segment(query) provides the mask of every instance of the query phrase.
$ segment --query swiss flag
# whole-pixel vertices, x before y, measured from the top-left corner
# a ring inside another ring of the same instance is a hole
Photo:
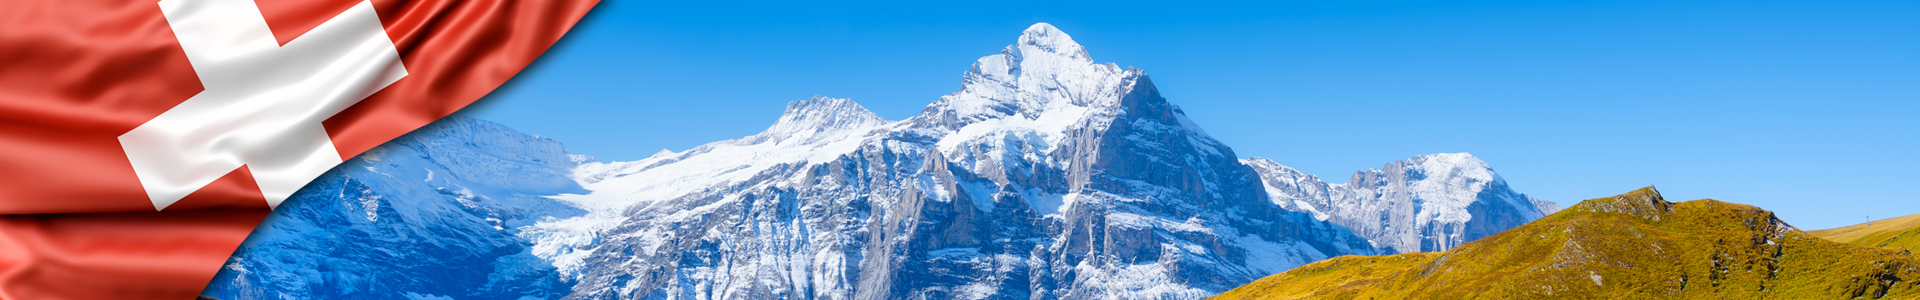
[[[193,299],[270,208],[335,164],[471,104],[513,76],[553,44],[598,1],[589,0],[0,0],[0,299]]]

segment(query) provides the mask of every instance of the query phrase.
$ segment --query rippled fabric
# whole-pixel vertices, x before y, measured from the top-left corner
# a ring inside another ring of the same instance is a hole
[[[246,166],[235,170],[156,213],[117,138],[204,90],[155,0],[8,0],[0,2],[0,299],[191,299],[265,214],[268,207]],[[592,0],[431,0],[415,1],[379,0],[371,1],[409,74],[322,123],[343,160],[465,107],[507,81],[556,41],[597,2]],[[282,45],[363,0],[258,0],[257,6]]]
[[[265,210],[210,210],[202,211],[13,215],[0,216],[0,299],[194,299],[251,228],[266,216]]]

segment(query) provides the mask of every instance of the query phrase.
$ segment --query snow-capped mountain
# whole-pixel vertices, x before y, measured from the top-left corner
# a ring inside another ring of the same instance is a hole
[[[780,119],[758,134],[625,162],[601,162],[567,152],[558,142],[513,131],[497,124],[457,117],[441,121],[339,166],[275,211],[209,287],[207,294],[222,299],[313,298],[411,299],[1198,299],[1304,264],[1340,255],[1395,253],[1409,223],[1434,228],[1411,231],[1462,234],[1433,241],[1447,247],[1513,225],[1489,220],[1538,218],[1539,211],[1514,208],[1515,195],[1477,159],[1462,155],[1423,156],[1364,173],[1348,184],[1328,184],[1262,158],[1242,160],[1162,97],[1144,71],[1098,63],[1066,34],[1043,22],[1025,30],[1014,45],[978,60],[963,76],[963,87],[904,120],[888,121],[849,100],[820,97],[790,102]],[[1377,224],[1356,219],[1369,213],[1392,222]]]
[[[550,262],[532,254],[529,241],[515,235],[525,227],[545,218],[565,218],[581,215],[586,211],[542,196],[585,192],[569,174],[586,157],[570,155],[558,142],[517,132],[497,124],[458,116],[446,118],[347,161],[309,184],[273,211],[247,239],[203,293],[218,299],[469,299],[558,299],[570,292],[571,283],[563,282]]]
[[[1316,219],[1329,221],[1349,228],[1379,245],[1400,252],[1438,252],[1529,222],[1559,210],[1557,203],[1536,199],[1514,191],[1483,161],[1466,152],[1422,155],[1388,164],[1380,169],[1370,169],[1356,172],[1347,183],[1332,184],[1259,156],[1242,161],[1258,171],[1273,202],[1290,210],[1311,213]]]
[[[792,103],[776,124],[759,134],[634,161],[584,164],[575,174],[591,193],[553,197],[590,210],[585,216],[536,224],[522,233],[536,243],[534,254],[553,260],[563,277],[578,282],[570,298],[766,299],[771,298],[868,299],[1035,299],[1200,298],[1291,267],[1337,255],[1383,253],[1346,229],[1269,203],[1255,170],[1238,162],[1231,149],[1208,136],[1159,94],[1143,71],[1095,63],[1083,48],[1051,25],[1037,24],[999,54],[980,58],[964,76],[964,88],[929,105],[920,115],[896,122],[885,121],[850,101],[818,97]]]

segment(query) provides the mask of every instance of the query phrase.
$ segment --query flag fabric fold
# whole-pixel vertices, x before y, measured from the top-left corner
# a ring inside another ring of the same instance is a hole
[[[520,71],[553,44],[598,2],[589,0],[0,0],[0,120],[0,299],[193,299],[242,240],[277,202],[337,163],[449,114],[481,98]]]

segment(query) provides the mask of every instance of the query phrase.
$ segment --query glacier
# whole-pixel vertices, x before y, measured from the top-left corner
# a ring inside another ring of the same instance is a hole
[[[1040,23],[1026,29],[1014,44],[976,61],[963,75],[962,87],[905,120],[888,121],[850,100],[818,96],[791,102],[775,123],[758,134],[630,161],[604,162],[569,152],[557,142],[472,118],[450,117],[349,161],[295,195],[256,230],[206,290],[219,299],[470,299],[1199,299],[1293,267],[1335,256],[1440,250],[1552,213],[1551,204],[1511,191],[1485,163],[1467,154],[1429,154],[1358,173],[1349,183],[1330,184],[1264,158],[1243,158],[1212,137],[1162,96],[1144,71],[1094,61],[1085,48],[1051,25]]]

